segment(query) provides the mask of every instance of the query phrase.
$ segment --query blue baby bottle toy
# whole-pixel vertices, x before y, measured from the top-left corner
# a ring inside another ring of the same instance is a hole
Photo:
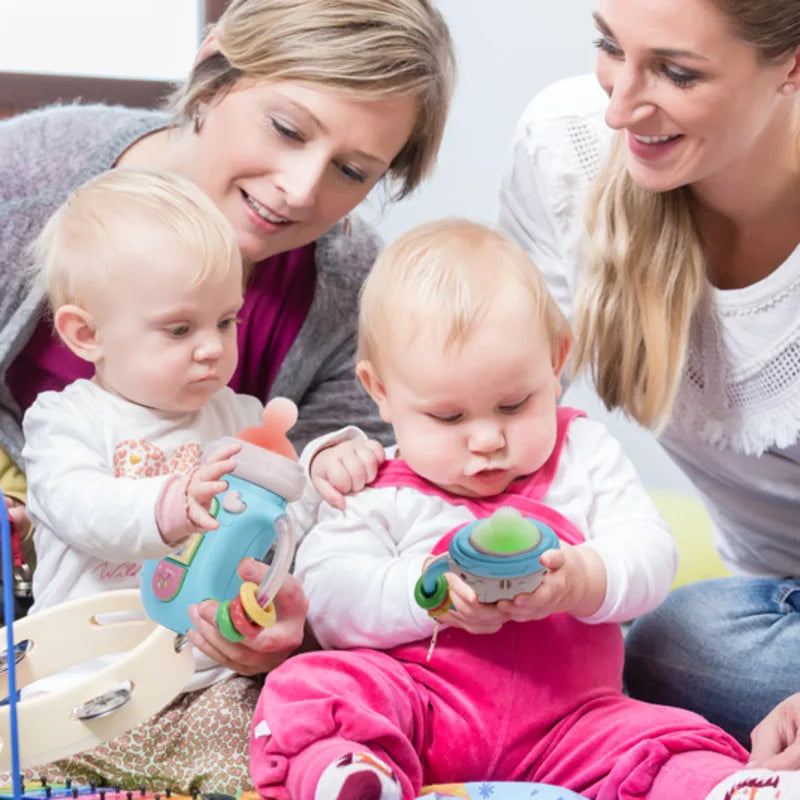
[[[264,408],[264,425],[240,432],[236,438],[242,442],[242,450],[234,456],[236,463],[234,470],[222,477],[228,487],[213,498],[210,512],[220,524],[216,530],[192,535],[180,549],[165,558],[144,561],[141,579],[141,593],[144,610],[153,620],[181,635],[193,625],[188,614],[189,606],[210,598],[218,601],[217,627],[228,640],[236,642],[255,635],[276,621],[272,601],[291,566],[295,547],[294,533],[285,512],[286,504],[299,498],[303,492],[305,477],[294,450],[285,433],[296,420],[297,410],[291,401],[278,397]],[[269,569],[261,584],[241,581],[237,573],[239,562],[247,556],[270,563]],[[209,452],[229,437],[207,447]]]
[[[559,548],[559,542],[553,530],[541,521],[525,517],[514,507],[500,507],[488,519],[477,520],[460,528],[452,538],[447,552],[440,555],[430,562],[415,586],[415,601],[433,617],[446,613],[450,606],[448,585],[444,573],[450,572],[458,576],[474,589],[480,602],[491,603],[501,599],[511,599],[519,594],[533,591],[541,582],[546,571],[539,559],[545,551]]]

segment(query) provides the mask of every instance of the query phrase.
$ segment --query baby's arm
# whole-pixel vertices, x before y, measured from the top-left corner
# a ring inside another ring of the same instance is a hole
[[[296,573],[309,599],[309,620],[320,643],[326,647],[346,648],[360,646],[386,648],[425,638],[433,632],[433,622],[414,600],[414,586],[435,543],[454,526],[464,521],[464,511],[448,509],[443,513],[432,505],[426,497],[394,488],[366,489],[349,499],[345,512],[323,504],[318,521],[302,542],[297,552]]]
[[[586,542],[575,547],[563,546],[564,567],[558,566],[561,559],[554,550],[541,559],[554,571],[547,575],[541,587],[531,594],[518,597],[512,602],[498,604],[514,618],[538,618],[546,603],[547,594],[540,600],[535,597],[540,590],[555,584],[555,595],[568,592],[572,581],[570,564],[576,554],[586,562],[587,574],[597,582],[586,594],[593,599],[569,612],[591,623],[626,621],[649,611],[661,603],[669,590],[677,568],[677,551],[672,535],[643,486],[631,462],[623,452],[619,442],[597,422],[579,418],[571,424],[569,442],[569,469],[576,469],[576,479],[586,486],[591,495],[586,514]],[[604,589],[600,591],[601,573]],[[566,566],[568,571],[559,575]]]
[[[59,393],[47,392],[39,396],[24,418],[25,444],[23,458],[28,481],[28,509],[32,520],[46,526],[74,549],[94,557],[136,561],[148,558],[161,558],[174,550],[174,546],[166,543],[159,532],[155,511],[160,493],[170,476],[166,475],[136,479],[114,477],[102,432],[92,408],[84,407]]]

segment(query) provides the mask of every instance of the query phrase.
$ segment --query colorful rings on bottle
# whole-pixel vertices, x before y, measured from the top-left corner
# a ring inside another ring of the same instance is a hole
[[[242,605],[241,597],[238,595],[230,601],[229,612],[231,620],[236,630],[247,638],[254,638],[263,628],[252,621],[247,615]]]
[[[241,642],[246,637],[238,631],[234,625],[230,615],[230,601],[226,600],[218,604],[216,615],[216,619],[217,627],[222,635],[228,640],[232,642]]]
[[[270,603],[266,608],[262,608],[258,602],[257,598],[258,586],[253,582],[248,581],[243,583],[240,589],[239,596],[245,612],[250,619],[257,625],[263,628],[272,626],[275,622],[276,616],[274,604]]]
[[[216,615],[216,623],[221,634],[228,640],[232,642],[240,642],[247,638],[253,638],[264,628],[273,625],[276,619],[274,604],[270,603],[266,608],[262,608],[257,601],[258,585],[252,582],[244,582],[241,587],[239,594],[231,600],[227,600],[219,603]]]
[[[415,585],[414,596],[417,603],[420,607],[426,610],[431,617],[441,616],[449,611],[451,607],[448,583],[444,575],[437,576],[433,593],[429,595],[425,591],[422,578],[419,579]]]

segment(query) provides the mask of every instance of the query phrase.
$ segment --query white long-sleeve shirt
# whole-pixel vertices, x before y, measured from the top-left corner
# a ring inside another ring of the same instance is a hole
[[[742,289],[720,290],[707,283],[703,304],[692,320],[686,363],[671,420],[660,439],[662,445],[695,485],[712,516],[715,544],[725,564],[736,572],[777,577],[800,576],[800,244],[784,263],[764,279]],[[552,296],[570,319],[585,259],[584,197],[604,158],[613,132],[603,123],[607,99],[593,75],[558,82],[536,96],[520,118],[507,159],[500,195],[500,225],[527,249],[545,277]]]
[[[450,505],[443,497],[426,495],[412,488],[368,488],[347,498],[344,512],[323,504],[318,511],[317,523],[304,537],[296,555],[296,574],[309,598],[309,620],[320,643],[327,648],[371,647],[388,648],[432,635],[433,621],[413,600],[414,586],[435,544],[454,527],[475,519],[467,507]],[[572,522],[601,557],[607,572],[607,593],[601,607],[585,622],[622,622],[652,609],[664,599],[677,570],[677,552],[671,535],[618,443],[599,422],[579,418],[571,422],[552,485],[542,500]]]

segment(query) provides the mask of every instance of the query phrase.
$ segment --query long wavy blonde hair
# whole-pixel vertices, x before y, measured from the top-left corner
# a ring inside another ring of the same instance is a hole
[[[588,261],[576,302],[574,370],[589,365],[596,390],[608,409],[619,408],[644,426],[659,429],[668,421],[683,369],[691,320],[703,293],[707,266],[699,231],[693,218],[691,192],[686,186],[659,193],[638,186],[627,171],[624,133],[617,133],[606,163],[592,185],[587,199]],[[757,49],[762,63],[778,63],[800,46],[800,2],[796,0],[710,0],[728,17],[737,36]]]

